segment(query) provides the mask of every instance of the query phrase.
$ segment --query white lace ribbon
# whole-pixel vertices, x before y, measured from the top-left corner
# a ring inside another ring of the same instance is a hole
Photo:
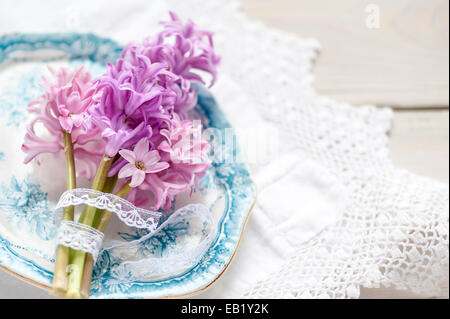
[[[155,230],[160,217],[161,217],[161,213],[138,208],[128,201],[113,194],[82,188],[76,188],[78,189],[69,190],[63,193],[55,209],[58,209],[70,206],[86,205],[115,213],[120,220],[128,226],[141,229],[145,228],[151,231]]]
[[[58,210],[70,206],[87,205],[115,213],[122,222],[131,227],[148,230],[148,233],[135,240],[129,242],[113,240],[103,242],[104,234],[92,227],[71,221],[62,221],[58,235],[58,244],[89,253],[93,256],[94,260],[105,250],[122,261],[115,267],[115,273],[126,274],[121,280],[126,281],[138,280],[151,276],[172,273],[193,267],[201,260],[215,239],[217,231],[212,215],[208,208],[201,204],[189,204],[179,209],[171,215],[159,226],[157,226],[162,213],[138,208],[126,200],[115,195],[87,189],[76,189],[63,192],[55,209]],[[158,256],[146,257],[136,260],[136,256],[140,256],[138,250],[150,244],[152,236],[157,236],[169,226],[174,225],[186,224],[187,239],[184,245],[177,240],[175,249],[170,253],[162,253]]]
[[[198,264],[211,246],[216,237],[217,231],[212,215],[208,208],[200,204],[190,204],[179,209],[157,228],[155,232],[149,233],[136,240],[128,242],[116,241],[109,241],[104,243],[104,250],[108,250],[112,254],[116,256],[120,256],[122,260],[126,260],[115,269],[115,273],[127,275],[122,281],[141,279],[160,275],[176,273],[183,270],[191,268]],[[146,243],[150,242],[152,237],[157,236],[171,225],[180,225],[186,224],[188,228],[186,242],[192,241],[184,245],[178,239],[176,243],[177,248],[171,253],[165,255],[164,251],[159,257],[144,258],[137,260],[131,260],[138,250]]]
[[[76,250],[80,250],[91,254],[96,261],[99,251],[101,250],[104,234],[94,228],[87,225],[82,224],[71,221],[62,221],[59,229],[57,238],[58,244],[64,246],[72,248]]]

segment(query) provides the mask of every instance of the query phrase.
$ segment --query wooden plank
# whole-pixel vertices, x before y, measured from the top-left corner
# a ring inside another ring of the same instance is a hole
[[[429,107],[448,108],[449,100],[449,4],[448,0],[322,0],[244,0],[243,10],[249,17],[259,19],[270,26],[296,33],[304,37],[317,38],[323,47],[314,70],[316,78],[315,86],[320,94],[326,95],[337,100],[358,104],[366,104],[387,105],[399,108]],[[376,8],[379,8],[379,28],[368,28],[375,26]],[[370,4],[376,5],[375,9]]]
[[[366,288],[361,288],[361,292],[360,297],[362,299],[425,299],[425,296],[407,291],[394,289],[395,288],[374,288],[370,289]],[[442,293],[432,297],[434,299],[449,299],[448,289],[448,285],[443,289]]]
[[[395,165],[421,175],[432,177],[445,183],[449,182],[449,111],[398,111],[395,112],[390,142],[391,155]]]

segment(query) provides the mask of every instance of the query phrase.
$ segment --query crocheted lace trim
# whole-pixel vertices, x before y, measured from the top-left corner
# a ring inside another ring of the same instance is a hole
[[[200,0],[180,1],[168,0],[170,7],[216,32],[217,48],[223,58],[221,77],[214,92],[224,109],[242,110],[254,107],[268,121],[284,133],[302,155],[323,167],[325,173],[337,178],[350,194],[346,207],[340,214],[340,220],[307,242],[299,243],[294,254],[276,271],[243,290],[243,296],[253,298],[300,298],[304,297],[355,298],[359,296],[361,286],[368,287],[390,286],[432,296],[439,293],[439,287],[448,284],[449,238],[448,234],[449,186],[430,179],[423,178],[394,167],[389,156],[388,137],[393,113],[391,109],[368,106],[355,107],[317,95],[312,86],[312,68],[319,46],[315,40],[305,39],[269,28],[258,22],[251,21],[240,12],[241,1]],[[254,216],[260,213],[257,206]]]

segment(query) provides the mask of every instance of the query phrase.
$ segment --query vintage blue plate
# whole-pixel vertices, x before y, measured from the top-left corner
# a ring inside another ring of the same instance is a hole
[[[27,105],[31,99],[43,93],[38,85],[47,65],[78,65],[85,64],[95,76],[104,72],[105,63],[112,62],[120,55],[121,47],[113,41],[91,34],[16,34],[0,37],[0,260],[0,267],[22,279],[44,288],[51,286],[57,224],[53,208],[65,187],[64,161],[56,156],[43,156],[40,165],[24,165],[21,147],[28,120]],[[185,195],[177,199],[173,209],[192,202],[202,202],[210,208],[217,224],[218,234],[212,246],[198,265],[182,272],[142,281],[126,281],[115,269],[120,260],[115,260],[105,253],[99,258],[94,270],[91,294],[92,298],[155,298],[187,296],[205,289],[215,282],[225,270],[236,252],[249,215],[255,200],[255,188],[242,155],[235,143],[228,143],[235,140],[229,123],[210,93],[202,87],[198,87],[199,103],[196,112],[206,126],[214,131],[216,156],[220,158],[207,173],[193,197]],[[184,231],[175,225],[143,244],[141,251],[143,256],[159,253],[175,248],[178,235]],[[119,231],[113,227],[107,231],[114,232],[124,240],[132,240],[143,234],[133,228]],[[87,186],[89,182],[81,180],[78,186]],[[223,137],[227,128],[228,139]]]

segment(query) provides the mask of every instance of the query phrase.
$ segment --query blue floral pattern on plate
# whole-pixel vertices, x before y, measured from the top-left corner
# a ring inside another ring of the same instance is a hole
[[[47,194],[42,192],[39,184],[33,184],[26,180],[19,181],[13,176],[9,185],[0,185],[0,210],[8,215],[8,221],[12,224],[21,229],[37,235],[40,239],[48,240],[53,239],[56,234],[55,220],[53,216],[53,212],[49,210],[47,198]]]
[[[226,268],[235,253],[247,219],[255,199],[255,189],[238,145],[226,145],[223,138],[214,139],[224,159],[234,158],[234,161],[217,161],[201,181],[193,200],[204,202],[209,206],[217,223],[218,235],[211,248],[196,266],[184,272],[146,281],[135,281],[116,267],[121,261],[105,252],[99,257],[93,273],[91,297],[98,298],[153,298],[183,296],[202,290],[216,280]],[[46,184],[29,177],[31,168],[23,166],[11,173],[9,158],[23,160],[19,142],[17,147],[5,146],[3,141],[0,145],[0,218],[0,265],[36,283],[46,286],[51,286],[53,260],[52,256],[55,246],[54,238],[57,230],[56,219],[52,211],[56,194],[45,192]],[[120,55],[121,47],[112,41],[92,34],[23,34],[0,37],[0,74],[11,65],[27,65],[31,60],[32,64],[13,79],[8,78],[9,84],[0,87],[0,133],[13,128],[23,137],[27,117],[26,106],[32,98],[41,93],[38,84],[46,63],[60,61],[75,65],[86,64],[93,74],[98,75],[103,71],[105,63],[113,61]],[[199,104],[195,111],[206,127],[214,128],[218,132],[231,127],[211,94],[202,87],[196,87],[199,95]],[[186,234],[189,224],[174,225],[143,243],[138,250],[142,256],[163,254],[177,245],[177,239]],[[143,230],[128,229],[117,231],[116,235],[123,240],[131,241],[145,234]],[[179,199],[172,209],[184,204],[185,199]],[[5,175],[10,179],[6,183]]]

